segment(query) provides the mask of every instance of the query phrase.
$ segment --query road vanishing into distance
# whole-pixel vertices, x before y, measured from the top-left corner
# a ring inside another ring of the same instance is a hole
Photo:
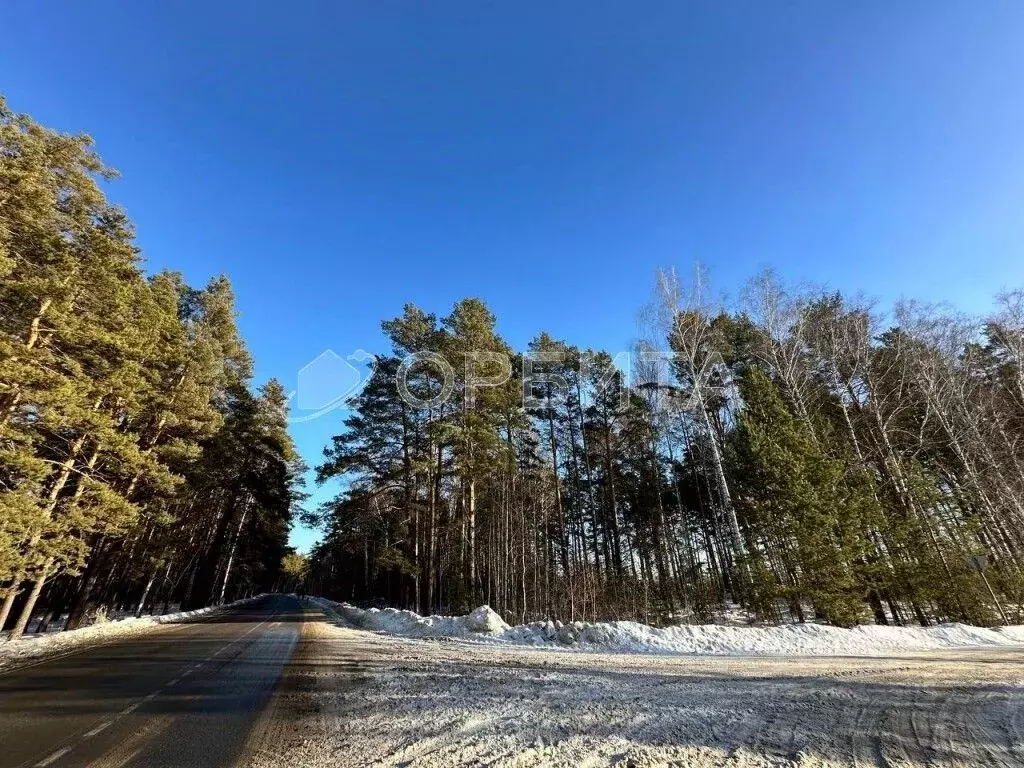
[[[354,629],[324,606],[277,594],[180,623],[161,626],[0,674],[0,768],[246,766],[250,768],[445,768],[463,765],[527,768],[673,766],[688,768],[815,768],[843,766],[939,766],[1013,768],[1024,766],[1024,654],[1019,646],[996,649],[960,649],[870,657],[745,657],[594,653],[498,644],[411,640]]]
[[[0,674],[0,768],[12,767],[117,766],[227,766],[243,758],[247,740],[296,644],[302,623],[302,608],[294,597],[275,595],[201,619],[159,627],[144,634],[79,651]]]

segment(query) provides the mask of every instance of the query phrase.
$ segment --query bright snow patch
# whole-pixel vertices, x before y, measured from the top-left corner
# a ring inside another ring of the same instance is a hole
[[[489,606],[482,606],[466,616],[421,616],[413,612],[388,608],[363,610],[347,604],[314,598],[320,605],[331,609],[355,626],[399,636],[418,638],[441,637],[522,645],[571,648],[589,651],[643,653],[779,656],[789,655],[874,656],[898,652],[960,647],[996,647],[1024,644],[1024,626],[989,629],[954,623],[924,628],[865,625],[850,629],[814,624],[755,627],[708,625],[685,625],[657,628],[630,621],[598,622],[538,622],[510,627]]]
[[[475,632],[498,633],[509,629],[509,627],[499,615],[488,606],[485,605],[478,608],[468,615],[465,620],[468,629]]]
[[[499,638],[512,629],[489,606],[482,606],[466,616],[435,616],[423,617],[411,611],[388,608],[364,610],[318,598],[312,598],[317,602],[341,614],[344,619],[361,628],[385,632],[394,635],[410,637],[468,637],[483,635]]]

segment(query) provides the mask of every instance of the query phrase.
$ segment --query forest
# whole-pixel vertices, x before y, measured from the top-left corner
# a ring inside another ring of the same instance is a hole
[[[655,624],[709,620],[729,609],[763,622],[927,624],[947,620],[987,625],[1021,621],[1024,550],[1024,291],[1001,293],[985,318],[907,300],[883,311],[870,301],[826,290],[790,286],[769,270],[752,278],[729,303],[716,299],[701,268],[686,280],[670,270],[658,275],[652,301],[641,312],[636,344],[629,352],[583,349],[541,331],[520,354],[498,334],[496,318],[481,299],[463,299],[441,318],[411,304],[382,325],[393,349],[381,357],[317,470],[320,482],[340,478],[342,491],[315,512],[327,535],[311,554],[309,589],[336,599],[414,609],[421,613],[459,613],[486,602],[510,621],[634,619]]]
[[[88,136],[60,134],[10,110],[0,99],[0,583],[0,623],[17,640],[31,623],[40,631],[65,614],[67,630],[93,621],[98,612],[166,612],[172,603],[191,609],[271,589],[279,581],[293,511],[301,498],[302,465],[287,431],[287,395],[276,380],[254,389],[252,361],[237,328],[233,291],[225,276],[193,288],[175,271],[147,275],[129,218],[107,200],[102,187],[116,175],[102,163]]]
[[[422,613],[460,613],[486,602],[510,621],[635,619],[655,624],[708,620],[737,609],[755,621],[906,624],[953,620],[988,625],[1021,621],[1024,580],[1024,290],[1005,291],[982,317],[906,299],[884,309],[863,297],[788,284],[770,270],[755,276],[728,301],[718,298],[703,269],[660,272],[630,350],[584,349],[542,331],[518,352],[499,334],[497,318],[480,298],[461,299],[442,316],[410,304],[381,325],[392,349],[376,358],[366,386],[349,400],[342,430],[325,449],[317,481],[338,481],[339,494],[302,517],[325,532],[307,560],[288,548],[289,529],[302,504],[304,465],[288,433],[288,395],[277,380],[255,386],[252,360],[238,329],[232,287],[223,275],[198,288],[174,271],[147,272],[130,219],[103,194],[116,174],[102,163],[88,136],[51,131],[0,103],[0,625],[16,638],[66,615],[65,629],[84,625],[104,611],[139,614],[215,604],[269,589],[304,590],[336,599],[409,608]]]

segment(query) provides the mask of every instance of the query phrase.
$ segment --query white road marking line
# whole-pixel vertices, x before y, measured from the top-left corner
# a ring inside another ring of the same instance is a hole
[[[56,751],[44,759],[35,764],[36,768],[44,768],[57,760],[70,751],[70,747],[65,747]]]
[[[255,625],[238,637],[226,645],[221,648],[204,661],[211,661],[218,657],[229,649],[243,640],[249,635],[261,627],[269,623],[272,619],[267,619]]]
[[[179,684],[183,678],[189,675],[194,671],[200,669],[203,665],[212,661],[261,627],[267,624],[271,621],[268,619],[252,627],[247,631],[224,646],[207,658],[188,667],[177,677],[168,682],[165,687],[173,687]],[[279,622],[271,625],[276,626]]]
[[[83,739],[86,739],[94,737],[112,724],[112,721],[107,721],[102,723],[91,730],[84,734]]]
[[[111,720],[106,721],[95,727],[81,736],[80,741],[94,737],[121,718],[133,712],[143,703],[151,700],[160,694],[164,689],[159,689],[144,697],[143,699],[124,708]],[[267,619],[257,624],[209,657],[193,665],[182,675],[170,682],[167,686],[173,686],[180,682],[181,677],[211,661],[261,627],[269,623],[272,619]],[[71,751],[72,747],[68,746],[55,751],[45,758],[35,764],[33,768],[45,768],[58,760]],[[78,651],[73,651],[66,654],[51,656],[30,664],[20,666],[8,671],[12,672],[41,664],[71,655]],[[195,625],[184,621],[181,626],[175,627],[168,630],[168,634],[186,629]]]

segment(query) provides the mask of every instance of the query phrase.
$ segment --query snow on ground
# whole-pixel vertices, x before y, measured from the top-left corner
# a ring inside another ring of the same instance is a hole
[[[38,635],[26,635],[16,641],[0,640],[0,671],[51,656],[73,651],[85,646],[95,645],[112,640],[145,632],[163,624],[183,621],[218,610],[247,603],[256,600],[258,596],[227,604],[189,611],[172,613],[156,616],[133,617],[110,621],[71,631]]]
[[[62,632],[70,614],[65,613],[52,618],[43,633],[38,632],[43,615],[35,616],[26,627],[25,638],[40,634],[54,634]],[[95,624],[128,619],[136,617],[134,609],[124,609],[115,611],[92,612],[87,618],[91,625]],[[179,603],[170,603],[163,615],[181,612]]]
[[[865,625],[850,629],[814,624],[752,627],[748,626],[684,625],[657,628],[630,621],[557,623],[541,622],[511,627],[486,605],[465,616],[420,616],[414,612],[394,609],[360,609],[347,604],[314,598],[323,607],[331,608],[353,626],[410,638],[445,638],[516,645],[569,648],[580,650],[637,653],[766,656],[806,655],[870,656],[968,646],[997,648],[1024,643],[1024,626],[990,629],[951,623],[926,628]]]
[[[312,607],[294,656],[282,677],[267,726],[253,752],[251,768],[324,768],[444,768],[463,765],[520,768],[685,766],[689,768],[734,768],[868,766],[1024,766],[1024,655],[1015,647],[900,652],[888,658],[694,656],[670,654],[565,653],[553,644],[530,647],[498,639],[485,642],[436,642],[356,630]],[[427,638],[440,627],[457,628],[461,621],[432,621],[426,630],[408,617],[365,618],[370,625],[379,620],[391,627],[408,620]],[[946,639],[963,640],[959,629]]]

